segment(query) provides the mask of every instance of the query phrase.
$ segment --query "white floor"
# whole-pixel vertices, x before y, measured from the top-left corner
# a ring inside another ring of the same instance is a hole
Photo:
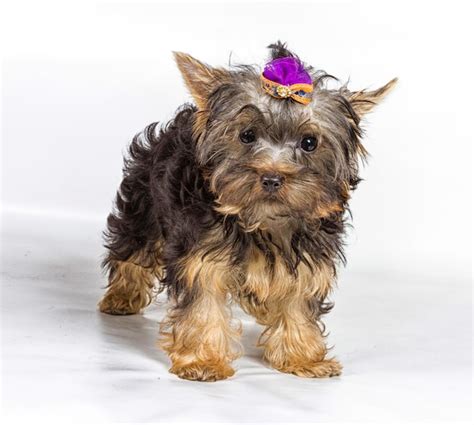
[[[282,374],[268,368],[260,359],[259,350],[254,347],[260,329],[250,319],[242,314],[246,355],[236,362],[237,372],[232,379],[217,383],[198,383],[183,381],[168,373],[169,361],[156,346],[157,322],[163,317],[164,305],[152,306],[141,316],[113,317],[97,313],[96,306],[106,280],[99,270],[101,223],[80,220],[14,215],[3,216],[2,255],[2,352],[3,413],[9,420],[18,419],[61,421],[128,421],[139,422],[192,420],[197,421],[273,422],[288,421],[406,422],[467,421],[471,418],[471,281],[460,275],[430,271],[385,271],[376,264],[369,266],[351,265],[342,271],[339,286],[334,295],[336,307],[326,320],[334,353],[345,365],[344,374],[338,378],[319,380],[304,379]]]

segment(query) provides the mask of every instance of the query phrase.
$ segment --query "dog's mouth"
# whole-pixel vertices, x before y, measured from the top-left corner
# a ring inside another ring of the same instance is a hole
[[[279,187],[275,187],[269,188],[262,184],[262,180],[259,174],[254,173],[250,174],[246,174],[244,178],[228,178],[222,182],[218,181],[217,204],[216,210],[224,215],[231,215],[238,216],[246,223],[250,223],[251,228],[254,223],[269,220],[277,220],[282,217],[295,216],[303,216],[305,212],[310,210],[313,202],[308,190],[304,191],[302,187],[294,184],[293,180],[286,175],[281,180]]]
[[[264,194],[261,199],[263,202],[272,204],[277,203],[282,203],[282,200],[280,196],[276,193],[267,193],[269,194]]]

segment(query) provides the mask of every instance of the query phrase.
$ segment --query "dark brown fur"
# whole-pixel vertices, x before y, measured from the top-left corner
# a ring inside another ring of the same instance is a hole
[[[101,311],[113,314],[135,314],[151,302],[155,283],[158,290],[167,289],[171,304],[170,311],[161,328],[161,345],[169,354],[173,364],[171,371],[184,378],[209,381],[226,378],[234,373],[229,363],[239,354],[239,329],[231,325],[229,296],[267,328],[261,338],[266,360],[277,369],[302,376],[322,377],[340,374],[341,367],[335,359],[328,359],[320,317],[332,307],[327,297],[334,283],[338,261],[343,260],[343,237],[350,193],[359,183],[359,163],[367,155],[361,140],[360,118],[382,99],[394,84],[395,79],[379,90],[351,92],[344,86],[336,91],[324,87],[329,74],[307,67],[314,80],[314,98],[309,106],[271,98],[260,87],[259,73],[254,67],[240,66],[230,70],[212,68],[185,54],[176,53],[176,61],[198,106],[184,105],[170,123],[160,131],[155,123],[134,138],[124,169],[124,177],[117,195],[116,210],[109,216],[106,237],[107,256],[103,265],[109,272],[109,288],[100,305]],[[278,174],[284,183],[280,191],[270,194],[262,190],[261,177],[270,173]],[[301,138],[310,135],[319,141],[315,152],[306,153],[298,146]],[[294,55],[282,43],[270,46],[272,58]],[[258,138],[251,146],[239,142],[239,135],[250,128]]]

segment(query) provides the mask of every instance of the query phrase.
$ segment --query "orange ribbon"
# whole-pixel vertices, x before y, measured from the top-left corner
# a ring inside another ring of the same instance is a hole
[[[306,105],[310,103],[312,99],[313,85],[301,83],[295,84],[288,86],[277,83],[266,78],[262,74],[261,76],[263,89],[271,96],[279,99],[290,98],[302,104]]]

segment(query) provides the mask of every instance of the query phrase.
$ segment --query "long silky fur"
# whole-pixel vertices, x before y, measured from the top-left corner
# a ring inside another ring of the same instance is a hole
[[[193,303],[205,302],[203,288],[191,281],[203,266],[209,279],[225,279],[226,272],[236,275],[228,291],[267,326],[267,345],[278,352],[278,333],[266,321],[279,307],[284,308],[282,298],[292,289],[280,280],[290,276],[289,282],[300,282],[301,309],[309,311],[312,324],[324,332],[321,316],[331,310],[333,304],[327,300],[339,264],[344,262],[344,235],[350,213],[348,204],[350,193],[360,182],[359,165],[368,155],[362,143],[361,116],[394,86],[395,80],[375,92],[350,92],[345,85],[338,89],[326,89],[326,81],[335,77],[305,64],[313,79],[317,113],[290,102],[271,99],[261,92],[258,68],[246,65],[235,66],[230,70],[212,69],[188,56],[177,53],[178,67],[185,74],[193,67],[201,68],[201,76],[186,75],[185,79],[199,106],[187,104],[180,107],[173,119],[163,126],[153,123],[134,137],[124,161],[123,177],[104,236],[107,253],[102,266],[109,274],[109,284],[119,288],[115,292],[110,287],[100,310],[114,314],[127,314],[137,312],[149,303],[153,278],[158,278],[157,291],[165,290],[172,301],[171,321],[164,325],[165,347],[178,366],[188,356],[174,339],[173,323],[187,323]],[[286,155],[280,164],[271,163],[265,149],[244,145],[238,141],[239,131],[250,126],[265,134],[265,142],[277,145]],[[265,203],[259,178],[270,167],[277,167],[286,179],[282,189],[275,196],[278,201]],[[288,149],[302,127],[319,133],[320,148],[314,155]],[[254,260],[268,274],[260,276],[266,283],[260,294],[252,282],[248,283],[241,268]],[[267,355],[277,368],[301,375],[316,376],[324,371],[292,370],[280,363],[281,358],[269,349]],[[295,55],[280,41],[270,46],[270,60]],[[221,379],[193,366],[186,373],[196,374],[193,379]],[[129,279],[134,285],[134,299],[126,306],[123,289]],[[225,300],[225,285],[212,282],[215,299]],[[274,311],[265,302],[269,289],[276,291]],[[317,288],[301,288],[319,273],[322,277]],[[315,339],[313,349],[325,354],[324,343]],[[219,370],[226,377],[232,372],[225,366]],[[139,279],[146,279],[146,285],[140,290]],[[230,335],[232,331],[223,323],[224,332]],[[223,336],[215,335],[216,341],[224,341]],[[207,80],[214,73],[214,85]],[[274,285],[282,284],[280,293]],[[226,315],[221,311],[216,318]]]
[[[271,268],[274,261],[274,255],[270,247],[274,245],[267,235],[259,231],[250,234],[242,230],[235,217],[224,217],[213,208],[215,199],[202,175],[202,171],[195,159],[195,141],[193,137],[193,126],[197,108],[191,105],[184,105],[170,122],[158,131],[158,124],[154,123],[134,137],[125,160],[124,177],[116,197],[116,209],[108,217],[105,237],[108,254],[102,265],[107,269],[115,261],[127,261],[134,252],[145,250],[152,258],[155,254],[155,246],[162,238],[166,241],[161,259],[166,265],[166,272],[160,290],[167,289],[169,294],[179,300],[183,309],[185,302],[192,302],[192,296],[183,293],[187,287],[177,276],[176,268],[180,259],[189,254],[204,232],[221,222],[225,229],[226,238],[221,245],[209,246],[207,255],[212,255],[227,246],[231,248],[232,262],[237,265],[241,263],[252,243],[265,254]],[[292,252],[278,250],[290,272],[297,273],[298,262],[305,261],[304,253],[308,253],[315,262],[323,259],[333,262],[338,259],[343,260],[344,217],[340,214],[330,220],[322,219],[308,225],[304,223],[291,237]],[[320,308],[324,299],[312,306],[315,311],[328,312],[328,307]]]

